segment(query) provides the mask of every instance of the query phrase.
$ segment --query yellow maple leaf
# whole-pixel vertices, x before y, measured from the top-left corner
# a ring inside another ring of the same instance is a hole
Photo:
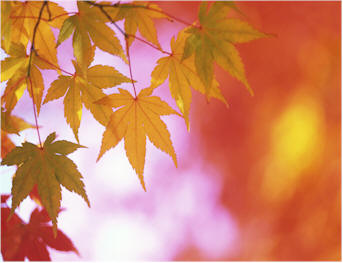
[[[131,80],[119,72],[113,67],[101,65],[96,65],[87,69],[87,71],[83,72],[75,61],[73,61],[75,69],[75,73],[74,76],[68,76],[60,75],[57,80],[53,81],[44,100],[44,104],[48,102],[59,98],[65,95],[64,102],[64,114],[68,123],[74,132],[75,137],[79,142],[78,131],[80,125],[82,113],[82,104],[84,104],[87,109],[90,110],[96,120],[103,125],[106,126],[113,111],[112,111],[111,107],[105,105],[95,104],[94,102],[105,96],[101,89],[113,87],[125,82],[131,82]],[[88,67],[90,61],[85,65]]]
[[[8,134],[15,134],[19,135],[19,132],[25,129],[29,128],[33,128],[36,127],[28,123],[22,119],[16,116],[10,114],[10,112],[4,112],[2,108],[1,113],[1,158],[4,158],[15,146],[14,144],[8,136]]]
[[[1,41],[2,47],[5,51],[9,50],[10,45],[11,41],[12,30],[11,29],[11,23],[9,23],[10,19],[11,7],[11,2],[7,1],[1,1]]]
[[[133,97],[127,90],[119,89],[120,93],[116,94],[112,94],[101,99],[95,103],[118,108],[111,116],[110,120],[103,135],[102,143],[98,159],[99,160],[107,150],[116,146],[124,138],[126,153],[130,163],[136,172],[145,191],[146,189],[143,176],[145,162],[146,140],[147,136],[153,145],[171,156],[176,167],[177,165],[176,155],[170,138],[170,134],[165,124],[160,118],[161,115],[179,114],[157,96],[151,96],[153,89],[151,88],[142,89],[137,97]]]
[[[154,24],[153,19],[160,18],[166,18],[166,16],[160,12],[156,12],[162,10],[155,4],[138,1],[127,4],[121,4],[117,10],[111,9],[113,10],[108,9],[110,14],[114,17],[114,21],[125,19],[124,26],[126,33],[130,35],[135,36],[138,28],[141,35],[147,40],[154,44],[160,48],[160,45],[157,38],[157,32]],[[135,39],[131,37],[128,41],[129,47]]]
[[[182,61],[182,57],[186,39],[188,35],[182,29],[179,33],[175,41],[174,36],[171,40],[171,55],[161,58],[157,61],[157,65],[151,74],[151,83],[150,87],[155,88],[163,83],[169,75],[169,85],[171,94],[184,117],[188,129],[189,131],[189,114],[192,97],[191,87],[200,92],[205,94],[205,86],[197,75],[193,60],[189,59]],[[218,82],[214,80],[209,96],[216,98],[222,101],[227,105],[228,104],[218,88]]]
[[[81,65],[83,70],[86,70],[87,62],[91,56],[91,44],[90,37],[94,44],[101,49],[111,54],[116,55],[123,59],[126,63],[127,60],[119,40],[115,35],[115,32],[103,22],[103,14],[96,8],[84,2],[78,1],[77,4],[79,12],[75,15],[68,17],[64,22],[60,30],[57,42],[57,46],[58,46],[69,37],[74,31],[73,40],[73,48],[75,57],[79,65]]]
[[[36,25],[43,2],[35,1],[28,1],[26,2],[11,2],[10,6],[5,6],[7,12],[10,12],[7,23],[4,37],[5,51],[7,52],[12,43],[22,43],[25,47],[31,41],[34,33],[34,29]],[[59,15],[66,13],[63,8],[54,3],[48,2],[47,6],[43,9],[40,21],[39,26],[36,30],[35,41],[35,50],[40,56],[49,61],[54,65],[58,65],[57,56],[57,51],[55,47],[55,37],[50,27],[59,27],[63,18]],[[57,18],[51,21],[50,22],[51,11]],[[12,32],[7,33],[7,29]]]
[[[29,57],[26,53],[24,45],[20,43],[12,43],[8,52],[10,56],[1,61],[1,81],[9,80],[6,85],[5,91],[1,99],[1,103],[6,105],[4,106],[8,112],[12,111],[23,94],[27,87],[30,96],[34,98],[34,102],[37,107],[37,112],[39,115],[40,111],[41,103],[44,90],[44,84],[42,75],[37,65],[46,69],[50,66],[40,62],[40,60],[33,52],[32,66],[31,64],[30,76],[28,76]]]
[[[28,195],[32,190],[36,183],[38,187],[38,192],[43,205],[47,211],[52,221],[55,234],[57,229],[57,218],[60,207],[61,193],[61,185],[69,190],[78,194],[84,199],[88,206],[90,205],[82,180],[82,177],[73,161],[65,156],[84,146],[63,140],[54,142],[56,134],[52,132],[46,139],[42,148],[28,142],[24,142],[21,147],[16,147],[2,160],[1,165],[17,165],[18,167],[15,175],[13,179],[11,194],[12,194],[12,201],[11,214]]]
[[[2,108],[1,113],[1,130],[7,133],[13,133],[18,135],[19,132],[25,129],[29,128],[33,128],[36,126],[32,126],[34,125],[28,123],[21,118],[18,117],[10,114],[9,112],[4,112]]]

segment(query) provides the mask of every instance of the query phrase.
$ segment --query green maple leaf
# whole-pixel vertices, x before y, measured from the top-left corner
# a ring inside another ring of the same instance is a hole
[[[251,94],[253,93],[245,76],[245,70],[238,51],[234,45],[236,43],[242,43],[252,41],[252,40],[268,36],[267,34],[261,33],[245,22],[235,18],[227,18],[227,13],[230,9],[235,9],[231,2],[215,2],[208,10],[208,3],[202,2],[200,6],[198,17],[201,26],[195,26],[186,31],[189,35],[186,41],[183,56],[183,60],[195,53],[194,61],[197,72],[206,89],[206,94],[208,97],[214,78],[213,62],[215,62],[234,77],[244,84]]]
[[[183,29],[179,33],[176,39],[173,37],[170,44],[172,53],[168,56],[159,59],[156,66],[151,74],[151,83],[150,87],[155,88],[162,84],[167,78],[169,75],[169,82],[170,92],[182,114],[185,120],[188,130],[190,129],[189,116],[192,98],[191,87],[204,94],[206,89],[199,77],[197,73],[192,59],[181,59],[184,48],[187,35]],[[218,81],[214,80],[208,96],[219,99],[227,105],[226,101],[218,87]]]
[[[84,146],[78,145],[65,140],[55,141],[56,134],[52,133],[46,139],[42,148],[28,142],[24,142],[21,146],[15,148],[2,160],[1,165],[17,165],[18,167],[12,183],[12,201],[11,214],[29,194],[36,183],[38,187],[38,192],[41,198],[42,203],[52,220],[55,232],[57,229],[57,218],[60,207],[61,193],[61,185],[68,189],[80,195],[90,207],[90,204],[82,181],[82,177],[73,161],[65,156]]]

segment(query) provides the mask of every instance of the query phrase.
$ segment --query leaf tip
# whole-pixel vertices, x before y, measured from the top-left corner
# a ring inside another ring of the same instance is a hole
[[[56,240],[57,234],[57,225],[55,220],[53,223],[53,235]]]
[[[99,160],[100,160],[104,153],[105,152],[101,151],[100,152],[96,160],[97,163]]]
[[[138,176],[141,184],[144,191],[147,192],[145,184],[144,179],[142,174],[139,174]]]
[[[78,148],[87,148],[89,147],[85,146],[78,144]]]
[[[14,213],[15,207],[13,210],[13,206],[10,211],[10,213],[6,221],[8,223],[12,217]]]
[[[85,191],[83,196],[82,194],[82,196],[83,198],[87,204],[88,207],[91,208],[90,202],[86,193]]]
[[[250,94],[253,98],[254,96],[254,92],[252,91],[251,90]]]
[[[264,33],[265,37],[269,37],[278,38],[278,34],[272,33],[265,33],[265,35]]]

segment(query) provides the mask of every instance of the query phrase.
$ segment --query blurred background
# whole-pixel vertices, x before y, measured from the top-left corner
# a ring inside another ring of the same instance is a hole
[[[267,33],[275,33],[277,37],[258,40],[237,46],[245,66],[248,80],[255,94],[252,98],[244,86],[218,67],[216,72],[220,87],[229,104],[229,108],[215,99],[207,103],[204,96],[194,91],[190,119],[191,126],[189,134],[183,120],[172,116],[162,117],[169,129],[180,166],[175,168],[171,159],[148,143],[145,170],[146,194],[142,189],[137,178],[126,157],[123,142],[108,152],[96,163],[104,127],[95,121],[90,113],[84,108],[79,135],[80,143],[88,147],[70,155],[82,173],[92,208],[88,208],[82,199],[64,189],[62,205],[67,209],[58,216],[59,228],[72,239],[81,256],[50,249],[52,260],[167,260],[207,260],[263,260],[268,261],[341,260],[341,2],[238,2],[237,5],[245,16],[233,13],[229,15],[246,20],[256,28]],[[43,139],[55,130],[60,139],[75,140],[71,130],[64,119],[63,99],[43,105],[39,119]],[[161,53],[135,40],[131,50],[134,77],[138,82],[138,90],[150,85],[150,74]],[[197,19],[198,2],[159,2],[159,6],[165,11],[191,23]],[[159,40],[164,50],[170,50],[169,41],[184,26],[176,22],[156,20]],[[71,38],[58,47],[60,66],[73,73]],[[114,66],[128,76],[129,68],[118,59],[97,49],[94,64],[106,64]],[[12,113],[34,123],[31,103],[27,92]],[[1,193],[10,193],[11,178],[16,169],[1,167]],[[34,129],[22,131],[21,136],[11,135],[11,139],[18,145],[25,140],[36,142],[37,138]],[[27,221],[35,205],[28,197],[17,211]],[[155,92],[176,109],[166,82]],[[45,70],[44,74],[46,87],[57,77],[56,73]],[[76,11],[75,2],[62,2],[67,11]],[[119,87],[131,90],[130,84]]]

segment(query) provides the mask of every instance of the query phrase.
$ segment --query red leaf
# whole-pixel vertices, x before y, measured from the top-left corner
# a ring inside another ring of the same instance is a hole
[[[44,242],[36,238],[33,238],[31,242],[25,247],[26,251],[26,254],[29,260],[34,261],[51,261],[51,259],[48,251]]]
[[[6,202],[10,196],[9,194],[4,194],[2,195],[1,196],[1,204],[6,203]]]
[[[30,219],[30,223],[31,225],[36,224],[47,223],[51,220],[46,210],[44,209],[40,210],[40,212],[38,208],[36,208],[31,214]]]
[[[40,229],[40,235],[45,243],[50,247],[60,251],[73,251],[77,254],[79,255],[78,251],[77,250],[74,246],[72,242],[62,231],[58,230],[56,238],[54,238],[52,228],[50,227],[43,227],[41,228]]]
[[[22,231],[23,221],[15,214],[12,215],[11,219],[7,222],[8,217],[10,213],[10,208],[1,208],[1,252],[4,260],[15,260],[20,261],[24,260],[24,257],[21,257],[18,253],[20,249],[20,246],[24,237]]]
[[[37,184],[35,184],[29,195],[31,199],[35,202],[41,207],[42,207],[42,204],[41,199],[38,192]]]
[[[15,212],[12,216],[11,219],[7,222],[8,217],[10,213],[10,208],[6,207],[1,207],[1,251],[4,261],[23,261],[27,259],[35,261],[51,261],[47,247],[48,246],[57,250],[64,251],[72,251],[80,255],[72,242],[62,231],[58,230],[56,238],[54,238],[52,225],[48,224],[51,220],[48,215],[46,210],[37,208],[31,213],[29,224],[25,224]]]

